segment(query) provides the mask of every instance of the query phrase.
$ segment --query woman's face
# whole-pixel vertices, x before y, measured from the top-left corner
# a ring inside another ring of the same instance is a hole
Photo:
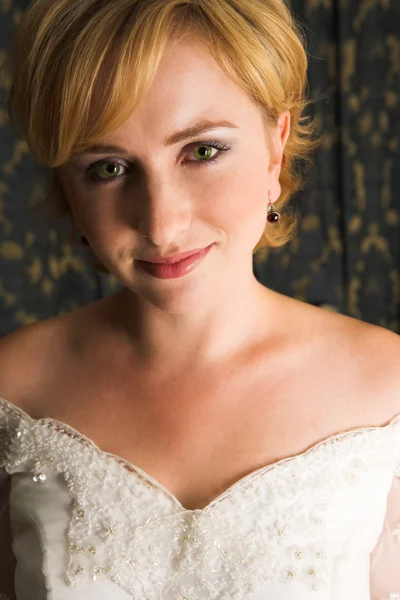
[[[273,142],[270,148],[261,111],[245,92],[225,76],[201,42],[193,38],[170,46],[162,61],[152,86],[139,107],[125,124],[104,140],[104,145],[120,148],[95,148],[75,158],[60,168],[61,180],[78,227],[87,238],[94,252],[113,274],[135,293],[161,307],[172,303],[190,301],[215,297],[216,291],[232,290],[232,280],[238,290],[249,281],[252,271],[252,251],[260,239],[266,224],[269,189],[274,201],[280,195],[279,174],[283,148],[289,131],[289,114],[282,115],[278,127],[271,132]],[[171,255],[211,245],[212,249],[200,265],[185,276],[173,279],[160,279],[141,270],[136,261]],[[199,127],[198,131],[177,136],[177,132]]]

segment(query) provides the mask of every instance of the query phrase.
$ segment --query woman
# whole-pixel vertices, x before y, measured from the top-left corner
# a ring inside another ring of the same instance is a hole
[[[37,159],[52,170],[53,182],[50,200],[58,211],[68,214],[104,270],[116,275],[124,289],[85,308],[20,329],[0,342],[0,378],[3,485],[3,554],[8,561],[0,590],[18,600],[116,599],[315,599],[366,600],[399,592],[400,553],[395,537],[397,482],[395,474],[400,452],[399,337],[383,329],[316,308],[269,290],[254,279],[251,254],[262,245],[281,246],[294,235],[295,225],[283,209],[300,183],[294,160],[306,156],[312,146],[312,124],[303,119],[307,60],[300,33],[282,0],[37,0],[26,14],[16,39],[9,113]]]

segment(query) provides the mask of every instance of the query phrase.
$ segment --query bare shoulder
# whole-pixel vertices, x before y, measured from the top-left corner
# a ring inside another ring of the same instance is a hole
[[[320,353],[327,358],[331,357],[332,365],[340,365],[341,376],[343,381],[348,381],[349,390],[369,416],[370,421],[383,424],[400,413],[400,336],[385,328],[364,322],[354,318],[322,310],[326,335],[322,343],[324,350]]]
[[[389,420],[400,413],[400,336],[386,328],[359,322],[358,330],[355,334],[353,342],[354,351],[359,352],[360,372],[363,377],[363,381],[379,414],[382,410]]]
[[[371,424],[384,425],[400,413],[400,336],[386,328],[371,324],[352,317],[319,308],[305,302],[280,296],[279,300],[284,318],[284,326],[290,337],[290,346],[298,358],[299,371],[305,375],[297,377],[303,384],[303,390],[310,389],[310,396],[317,399],[322,398],[323,411],[328,411],[331,419],[335,419],[338,414],[354,426]]]
[[[91,313],[91,305],[77,309],[77,310],[24,326],[14,331],[0,339],[0,397],[27,410],[36,402],[55,381],[62,369],[64,370],[73,351],[75,332],[79,331],[82,336],[84,331],[83,323],[89,319],[84,318]]]
[[[54,363],[54,356],[51,351],[55,346],[54,341],[56,337],[62,330],[63,319],[53,318],[27,325],[16,330],[0,339],[0,396],[23,408],[25,400],[33,395],[45,378],[47,373]]]

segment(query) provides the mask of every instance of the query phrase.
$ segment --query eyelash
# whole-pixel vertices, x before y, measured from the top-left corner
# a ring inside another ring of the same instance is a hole
[[[108,178],[102,177],[96,174],[96,168],[105,164],[112,164],[119,165],[125,168],[129,169],[125,163],[117,159],[107,159],[96,162],[90,165],[86,171],[84,177],[85,180],[89,180],[90,183],[98,185],[106,185],[111,184],[125,177],[127,173]],[[189,151],[196,148],[207,146],[219,150],[219,152],[211,158],[204,160],[191,160],[190,163],[196,163],[196,169],[199,164],[216,163],[220,158],[221,152],[225,152],[231,149],[231,146],[215,140],[208,141],[196,142],[188,146]]]

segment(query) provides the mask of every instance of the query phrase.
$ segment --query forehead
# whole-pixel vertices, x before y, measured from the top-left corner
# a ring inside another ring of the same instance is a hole
[[[236,121],[238,127],[245,122],[249,125],[254,122],[258,127],[262,122],[262,115],[256,104],[241,87],[227,77],[201,39],[193,36],[168,44],[153,81],[149,89],[134,112],[124,124],[113,133],[113,137],[123,138],[134,133],[136,139],[163,139],[172,131],[180,130],[199,119]]]

